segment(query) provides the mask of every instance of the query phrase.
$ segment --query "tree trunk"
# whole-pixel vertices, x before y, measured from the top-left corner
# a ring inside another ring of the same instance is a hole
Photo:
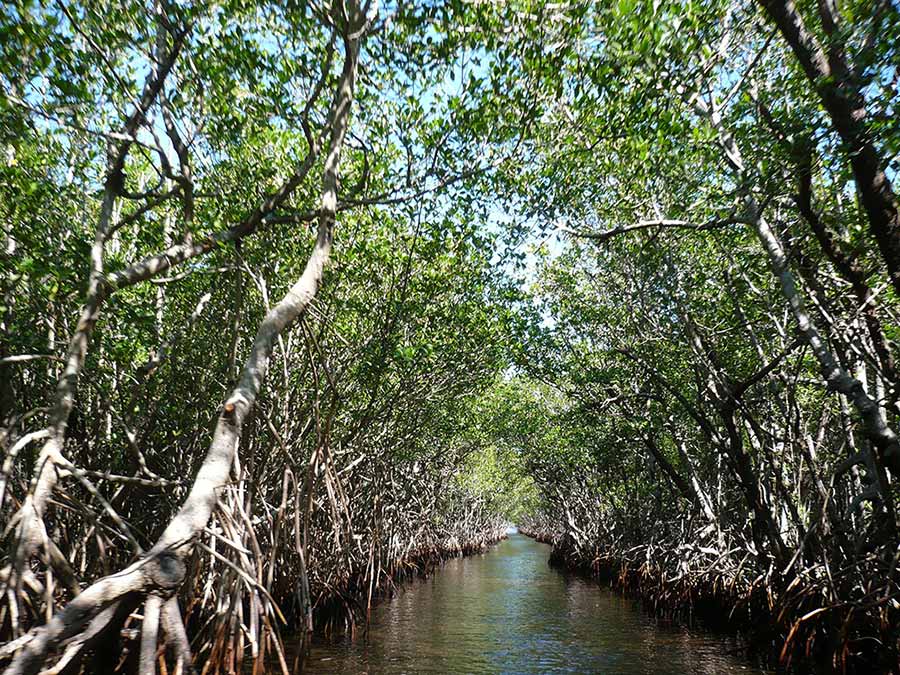
[[[774,22],[799,61],[808,79],[815,89],[839,136],[844,143],[861,201],[869,222],[869,227],[887,267],[894,290],[900,293],[900,214],[891,182],[884,171],[886,163],[872,141],[872,134],[867,123],[866,100],[841,48],[832,48],[827,55],[816,38],[807,28],[793,0],[758,0]],[[838,36],[832,32],[828,39],[839,40]]]
[[[227,483],[240,440],[243,425],[250,415],[266,374],[271,353],[278,336],[303,314],[317,293],[332,247],[337,201],[339,163],[347,129],[357,72],[359,43],[365,28],[365,17],[358,7],[348,8],[349,19],[344,27],[344,64],[329,114],[330,146],[324,164],[316,243],[302,275],[278,304],[269,311],[260,325],[236,387],[227,400],[219,417],[209,450],[186,500],[154,546],[139,560],[121,572],[98,580],[53,617],[47,625],[33,629],[27,642],[10,665],[6,675],[32,674],[37,672],[48,656],[62,641],[81,632],[93,617],[126,596],[144,596],[151,593],[170,598],[180,586],[186,573],[186,561],[191,553],[195,539],[204,529],[217,503],[220,491]]]

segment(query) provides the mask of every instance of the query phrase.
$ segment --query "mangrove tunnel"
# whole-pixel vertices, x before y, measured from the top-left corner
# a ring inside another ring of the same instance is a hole
[[[9,0],[0,7],[0,664],[5,674],[188,674],[327,672],[771,672],[900,673],[900,200],[892,187],[900,164],[900,6],[891,0]],[[414,635],[426,651],[392,671],[396,642]],[[337,636],[350,645],[332,661],[320,651]],[[484,630],[509,642],[499,653]],[[609,652],[612,629],[625,649]]]

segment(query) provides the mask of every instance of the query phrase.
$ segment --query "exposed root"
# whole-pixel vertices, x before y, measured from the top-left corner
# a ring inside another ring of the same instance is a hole
[[[891,551],[870,554],[856,565],[827,571],[823,564],[797,570],[791,577],[780,577],[775,569],[760,571],[746,549],[719,551],[710,546],[653,544],[627,548],[578,545],[571,536],[541,527],[519,527],[523,534],[552,545],[551,564],[595,579],[640,600],[648,611],[667,621],[689,624],[696,623],[740,634],[745,639],[748,652],[774,665],[807,667],[816,663],[817,672],[898,672],[900,610],[896,570],[890,567]],[[875,581],[879,579],[891,581],[880,584]]]

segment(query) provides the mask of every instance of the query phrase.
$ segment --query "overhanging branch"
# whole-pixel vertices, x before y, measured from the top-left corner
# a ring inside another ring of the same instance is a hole
[[[737,224],[743,225],[747,223],[743,218],[735,217],[711,220],[705,223],[692,223],[688,221],[676,219],[664,219],[642,220],[630,225],[624,225],[605,231],[597,232],[578,230],[562,225],[558,226],[557,230],[577,237],[591,240],[599,244],[605,243],[614,238],[621,235],[643,230],[656,228],[665,229],[674,229],[698,231],[710,230]]]

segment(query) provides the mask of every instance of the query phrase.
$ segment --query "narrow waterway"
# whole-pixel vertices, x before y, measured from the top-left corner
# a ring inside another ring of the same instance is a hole
[[[762,673],[734,654],[735,643],[707,633],[660,627],[632,602],[594,583],[556,571],[548,566],[549,547],[516,533],[485,554],[450,561],[429,579],[411,583],[374,608],[368,638],[313,642],[303,673],[355,674],[448,673],[598,673],[611,674]]]

